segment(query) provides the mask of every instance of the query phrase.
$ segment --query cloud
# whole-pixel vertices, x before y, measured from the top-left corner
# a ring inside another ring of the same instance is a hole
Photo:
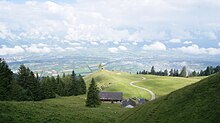
[[[108,48],[108,51],[112,53],[118,53],[118,48],[112,47],[113,48]]]
[[[181,43],[181,40],[177,38],[175,38],[168,41],[171,43]]]
[[[118,49],[121,50],[126,51],[128,49],[124,46],[119,46]]]
[[[183,44],[192,44],[194,42],[190,41],[184,41]]]
[[[165,45],[162,43],[158,41],[156,42],[155,42],[149,45],[145,45],[143,46],[143,50],[150,50],[157,51],[155,50],[161,51],[165,51],[166,49],[166,45]]]
[[[179,48],[175,48],[172,50],[179,51],[180,51],[184,53],[197,55],[201,54],[214,55],[220,55],[220,48],[201,48],[197,45],[195,44],[193,44],[190,46],[185,47],[185,46]]]
[[[124,41],[137,42],[149,40],[168,40],[172,37],[182,38],[194,38],[192,34],[194,29],[197,30],[205,30],[209,29],[211,31],[206,35],[211,39],[216,39],[218,34],[215,34],[216,26],[208,26],[212,23],[219,25],[220,16],[215,12],[220,10],[220,3],[216,0],[209,2],[205,0],[197,1],[199,0],[186,2],[167,0],[168,1],[160,0],[155,1],[153,0],[141,0],[137,1],[111,0],[99,1],[83,0],[79,0],[76,2],[67,3],[63,2],[41,1],[30,1],[18,3],[11,1],[0,1],[0,14],[1,12],[0,20],[1,24],[0,29],[0,37],[7,40],[11,39],[22,40],[28,39],[35,40],[43,40],[49,42],[52,40],[56,40],[58,42],[63,40],[67,40],[71,42],[79,41],[100,42],[119,42]],[[199,21],[194,24],[195,14],[197,18],[204,21]],[[201,37],[202,33],[195,38]],[[201,9],[197,9],[199,5]],[[204,14],[197,14],[202,13]]]
[[[134,45],[138,45],[138,43],[136,42],[131,43]]]
[[[93,45],[97,45],[95,46],[100,45],[96,42],[89,42]]]
[[[4,45],[3,44],[1,48],[0,46],[0,55],[5,55],[14,54],[23,53],[25,51],[22,47],[18,46],[13,46],[15,47],[10,48]]]
[[[119,44],[119,42],[117,41],[112,42],[115,44]]]
[[[212,40],[216,40],[218,38],[214,32],[205,32],[204,34],[208,39]]]
[[[50,53],[51,51],[51,49],[46,46],[48,45],[44,44],[38,43],[40,44],[31,44],[31,46],[24,49],[28,52],[33,53]]]
[[[121,45],[122,46],[108,48],[108,51],[112,53],[118,53],[120,51],[126,51],[128,49],[126,47]]]
[[[10,40],[18,38],[16,36],[16,35],[13,34],[6,26],[1,23],[0,22],[0,39],[6,39]],[[1,19],[0,21],[1,22]]]
[[[220,46],[220,42],[219,41],[218,46]]]

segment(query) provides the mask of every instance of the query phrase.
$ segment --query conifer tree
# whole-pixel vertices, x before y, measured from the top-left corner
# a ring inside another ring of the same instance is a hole
[[[72,95],[76,96],[79,94],[79,90],[78,87],[79,89],[79,84],[76,79],[77,79],[76,76],[75,72],[74,71],[73,69],[71,76],[71,80],[69,94]]]
[[[171,74],[168,76],[174,76],[174,70],[172,68],[169,73]]]
[[[92,78],[91,82],[87,95],[86,106],[89,107],[96,107],[101,104],[101,102],[99,96],[99,91],[94,79],[95,78]]]
[[[151,74],[154,75],[155,75],[155,70],[153,65],[151,69]]]
[[[166,70],[168,69],[164,70],[164,76],[168,76],[168,70]]]
[[[46,76],[48,77],[43,78],[42,81],[41,87],[42,91],[42,97],[45,99],[50,98],[54,98],[55,96],[55,94],[53,90],[51,84],[52,86],[52,83],[50,79],[50,77]]]
[[[13,73],[9,68],[7,64],[4,59],[0,58],[0,100],[8,100],[8,98],[10,98],[8,94],[9,90],[9,86],[11,83],[12,79],[12,75]]]
[[[184,66],[182,69],[181,73],[180,74],[181,77],[186,77],[187,76],[186,73],[187,75],[186,71],[186,67]]]
[[[64,88],[64,84],[62,80],[59,75],[58,75],[56,79],[57,87],[57,92],[56,93],[61,96],[64,96],[65,95]]]
[[[84,80],[82,76],[79,74],[79,78],[78,81],[80,86],[79,87],[79,94],[86,94],[86,85]]]

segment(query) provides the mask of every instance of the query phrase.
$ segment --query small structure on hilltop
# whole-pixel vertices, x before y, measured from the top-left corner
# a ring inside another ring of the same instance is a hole
[[[147,102],[147,100],[143,98],[137,98],[138,103],[139,105],[143,104]]]
[[[112,103],[115,102],[121,102],[123,98],[123,93],[121,92],[100,92],[99,95],[101,101],[111,101]]]
[[[137,105],[135,101],[131,99],[126,99],[122,101],[122,107],[127,108],[133,108]]]

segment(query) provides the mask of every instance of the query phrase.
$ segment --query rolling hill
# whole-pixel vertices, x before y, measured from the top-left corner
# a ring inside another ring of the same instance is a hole
[[[136,108],[128,111],[122,115],[120,120],[117,122],[130,123],[146,123],[144,122],[150,123],[161,122],[168,123],[166,122],[173,123],[219,123],[220,121],[220,73],[216,73],[218,74],[213,75],[202,80],[197,83],[188,86],[173,92],[167,95],[147,103]]]
[[[178,77],[160,76],[150,75],[134,74],[130,74],[125,72],[113,71],[103,70],[99,70],[85,77],[86,82],[88,86],[92,78],[94,78],[97,84],[101,89],[103,91],[119,91],[124,93],[124,98],[128,98],[137,97],[149,99],[152,98],[150,94],[144,90],[136,88],[131,86],[130,83],[135,81],[134,85],[136,85],[152,90],[156,95],[156,97],[160,97],[185,86],[197,82],[202,79],[202,77],[198,77],[186,78]]]
[[[0,101],[0,123],[104,123],[115,122],[116,119],[124,112],[128,110],[128,109],[123,108],[122,109],[120,104],[103,103],[102,105],[96,108],[91,108],[85,107],[85,96],[83,95],[81,96],[77,96],[63,97],[51,99],[48,99],[40,101],[23,101],[19,102],[15,101]]]

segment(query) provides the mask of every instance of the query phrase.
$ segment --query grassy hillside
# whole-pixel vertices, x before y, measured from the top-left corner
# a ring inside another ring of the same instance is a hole
[[[94,78],[98,86],[102,88],[105,91],[120,91],[124,93],[123,97],[127,98],[128,97],[140,97],[147,98],[149,99],[151,97],[150,94],[143,90],[135,88],[129,85],[130,82],[135,81],[140,81],[142,80],[141,76],[137,76],[136,74],[131,74],[123,72],[111,71],[104,70],[100,70],[85,77],[85,82],[86,80],[87,86],[89,84],[92,78]]]
[[[45,123],[80,123],[98,123],[115,122],[115,118],[116,119],[125,111],[129,109],[127,109],[121,108],[121,104],[107,104],[103,103],[100,107],[96,108],[91,108],[85,107],[85,96],[79,96],[75,97],[65,97],[53,99],[49,99],[41,101],[35,102],[27,102],[29,101],[22,102],[4,101],[0,101],[0,123]]]
[[[199,82],[176,91],[166,96],[157,99],[153,101],[131,110],[123,114],[118,122],[131,123],[142,123],[146,122],[151,123],[160,122],[181,123],[219,123],[220,121],[220,73],[218,73],[202,80]]]
[[[166,95],[173,91],[174,91],[183,87],[187,85],[192,84],[199,81],[200,80],[206,77],[192,77],[188,78],[178,77],[160,76],[149,75],[145,75],[146,80],[140,81],[142,82],[135,83],[135,85],[150,89],[152,91],[156,94],[156,97],[158,97]]]
[[[120,91],[124,93],[124,98],[139,97],[150,99],[151,95],[147,92],[143,90],[130,86],[130,82],[134,81],[138,81],[138,82],[134,84],[151,90],[155,93],[157,97],[168,94],[169,93],[185,86],[196,82],[202,79],[199,77],[191,78],[171,77],[160,76],[135,74],[131,74],[123,72],[114,71],[100,70],[85,77],[85,80],[87,84],[89,84],[91,80],[92,76],[96,81],[98,86],[102,87],[103,91]],[[143,80],[142,81],[142,77],[144,77],[147,79]]]

